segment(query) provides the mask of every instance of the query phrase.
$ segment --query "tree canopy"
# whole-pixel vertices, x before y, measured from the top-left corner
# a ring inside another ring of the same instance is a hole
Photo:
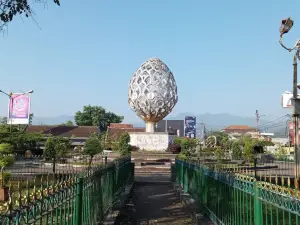
[[[111,112],[106,111],[103,107],[99,106],[95,106],[87,105],[88,106],[84,106],[82,111],[79,111],[75,113],[75,123],[79,126],[95,126],[99,127],[102,132],[106,131],[110,123],[120,123],[122,122],[124,118],[123,116],[119,116]]]
[[[121,135],[118,141],[118,148],[121,154],[122,155],[126,155],[130,154],[131,150],[131,145],[129,144],[130,142],[130,135],[126,132],[122,134]]]
[[[66,121],[63,125],[70,126],[74,126],[74,123],[70,120]]]
[[[70,139],[61,137],[49,137],[45,143],[44,155],[47,160],[52,160],[53,166],[53,172],[55,172],[55,165],[58,158],[66,156],[68,148],[70,147],[71,143],[70,144]]]
[[[100,138],[96,135],[91,135],[86,141],[84,145],[84,153],[90,156],[89,165],[89,169],[91,166],[92,161],[94,157],[94,156],[102,152],[103,150],[103,143],[102,143]]]
[[[6,25],[13,20],[16,16],[20,15],[24,15],[25,17],[29,17],[33,15],[32,7],[32,3],[29,2],[38,3],[46,3],[46,0],[37,0],[33,1],[23,0],[1,0],[0,3],[0,31]],[[54,4],[60,5],[60,0],[53,0]]]
[[[0,143],[5,143],[9,144],[13,146],[14,152],[18,152],[23,153],[27,150],[36,151],[39,144],[41,142],[44,140],[44,135],[39,133],[26,133],[18,130],[16,126],[12,126],[12,130],[10,133],[10,126],[5,124],[1,125],[0,126]]]
[[[0,154],[11,154],[13,151],[14,150],[13,145],[6,143],[1,143],[0,146]]]

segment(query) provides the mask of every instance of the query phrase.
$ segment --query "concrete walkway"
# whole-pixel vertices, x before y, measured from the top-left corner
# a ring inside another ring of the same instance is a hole
[[[196,224],[189,215],[180,201],[172,187],[172,183],[149,183],[137,182],[135,185],[134,192],[129,203],[127,205],[121,212],[121,216],[120,216],[115,224],[128,224],[147,225],[151,224],[156,225],[160,224],[169,225],[181,225],[188,224],[192,225]]]

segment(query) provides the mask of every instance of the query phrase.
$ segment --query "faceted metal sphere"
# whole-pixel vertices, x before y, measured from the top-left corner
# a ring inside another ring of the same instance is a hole
[[[145,121],[155,123],[161,120],[169,114],[172,110],[178,100],[176,83],[174,77],[172,73],[169,69],[167,65],[157,58],[151,58],[142,64],[137,70],[134,74],[130,82],[128,100],[130,106],[137,114],[141,118]]]

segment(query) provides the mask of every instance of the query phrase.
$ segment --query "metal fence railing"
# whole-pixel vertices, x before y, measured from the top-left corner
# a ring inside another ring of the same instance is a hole
[[[114,161],[107,164],[92,168],[81,173],[69,173],[68,171],[38,176],[24,182],[18,182],[14,185],[10,185],[9,190],[9,200],[4,203],[0,203],[0,225],[16,225],[35,224],[43,225],[48,224],[67,225],[93,225],[100,224],[108,211],[114,204],[117,200],[119,195],[125,188],[126,184],[133,181],[134,171],[134,167],[129,157],[114,160]]]
[[[273,184],[269,182],[259,181],[252,176],[248,176],[245,174],[241,174],[220,169],[215,170],[197,162],[185,161],[177,159],[175,167],[176,181],[185,191],[191,194],[198,204],[207,214],[215,224],[234,225],[300,225],[300,191],[292,188]]]
[[[257,159],[256,163],[243,160],[235,160],[228,158],[217,159],[216,157],[212,156],[209,157],[201,155],[201,157],[194,157],[189,160],[202,165],[214,170],[226,170],[226,171],[245,175],[255,177],[259,181],[266,181],[270,182],[274,184],[282,184],[287,187],[289,186],[294,187],[295,163],[291,160],[282,158],[278,159],[269,155],[262,155],[260,159]]]
[[[26,179],[33,176],[51,173],[53,173],[53,160],[47,160],[41,155],[34,155],[28,158],[22,155],[13,155],[14,159],[15,160],[13,164],[4,168],[4,172],[8,172],[12,175],[10,179],[15,180]],[[69,155],[63,158],[58,158],[55,163],[55,173],[60,173],[64,172],[73,173],[80,173],[88,169],[89,164],[90,156],[81,154],[76,155]],[[106,155],[102,154],[97,154],[93,159],[91,165],[93,167],[98,167],[103,164],[104,164]]]

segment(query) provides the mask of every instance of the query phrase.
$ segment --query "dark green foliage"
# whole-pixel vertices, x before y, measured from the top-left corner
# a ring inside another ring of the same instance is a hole
[[[118,141],[118,149],[122,156],[130,154],[132,148],[130,144],[129,145],[130,141],[130,136],[127,132],[122,134],[121,135]]]
[[[97,135],[91,135],[86,141],[84,147],[84,153],[90,156],[89,167],[90,169],[92,161],[95,155],[96,155],[102,152],[103,150],[103,145],[101,141]]]
[[[8,125],[0,125],[0,143],[5,143],[10,144],[13,146],[14,152],[18,152],[19,153],[24,154],[26,150],[30,150],[35,151],[38,149],[40,143],[44,141],[45,137],[43,134],[37,133],[25,133],[20,131],[15,127],[12,128],[12,132],[10,132],[10,129]]]
[[[87,105],[83,107],[83,112],[79,111],[75,113],[75,123],[79,126],[96,126],[100,128],[101,132],[105,132],[110,123],[121,123],[123,119],[123,117],[115,114],[111,112],[107,112],[103,107]]]
[[[13,165],[15,161],[14,157],[10,155],[4,155],[6,156],[1,156],[0,159],[0,164],[6,167],[7,166]]]
[[[1,187],[9,187],[9,182],[11,178],[12,174],[11,176],[11,173],[7,172],[3,172],[2,171],[0,180],[1,182]]]
[[[68,126],[74,126],[73,122],[70,120],[68,120],[68,121],[63,124],[63,125]]]
[[[216,147],[215,150],[215,155],[218,161],[222,160],[223,158],[224,160],[225,154],[224,149],[223,149],[220,147]]]
[[[70,146],[70,140],[66,138],[60,137],[51,137],[53,136],[49,137],[45,143],[44,156],[46,159],[47,160],[52,160],[53,166],[53,173],[55,173],[55,165],[58,158],[64,157],[67,153],[68,149]]]
[[[11,154],[13,151],[14,150],[13,145],[12,145],[8,143],[1,143],[0,146],[0,154]]]
[[[242,159],[243,151],[242,153],[242,148],[239,142],[237,141],[236,141],[232,143],[232,159],[237,160],[238,160]]]
[[[3,26],[10,22],[18,15],[23,15],[26,17],[28,17],[32,15],[32,10],[31,5],[28,0],[1,0],[0,3],[0,31]],[[53,0],[54,3],[58,5],[60,5],[60,0]],[[43,3],[47,2],[44,0],[36,0],[35,2]]]
[[[185,157],[190,157],[194,155],[196,151],[197,144],[197,140],[196,139],[186,138],[187,137],[180,138],[176,137],[174,140],[173,144],[181,147],[180,148],[180,152],[178,148],[177,150],[174,149],[174,151],[181,154],[187,156]],[[173,147],[176,148],[175,146]]]

